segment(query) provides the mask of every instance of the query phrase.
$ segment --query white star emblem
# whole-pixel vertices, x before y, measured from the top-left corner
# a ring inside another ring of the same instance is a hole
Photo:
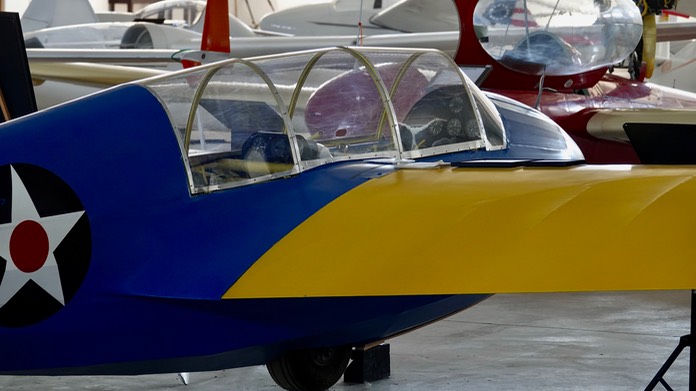
[[[44,217],[39,216],[38,212],[21,179],[11,166],[12,198],[11,223],[0,225],[0,257],[6,260],[5,273],[0,284],[0,309],[26,284],[31,280],[65,306],[65,301],[57,263],[53,253],[80,218],[85,211],[72,212],[64,214]]]

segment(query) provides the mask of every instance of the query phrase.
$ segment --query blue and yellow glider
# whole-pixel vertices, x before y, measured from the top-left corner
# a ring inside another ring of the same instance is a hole
[[[696,287],[692,264],[696,254],[695,167],[587,166],[574,142],[549,118],[522,104],[478,90],[449,58],[438,51],[340,48],[211,64],[121,86],[0,124],[0,374],[129,374],[197,371],[265,364],[279,385],[292,390],[328,389],[342,375],[353,348],[381,341],[462,310],[497,292],[633,289],[688,289]]]

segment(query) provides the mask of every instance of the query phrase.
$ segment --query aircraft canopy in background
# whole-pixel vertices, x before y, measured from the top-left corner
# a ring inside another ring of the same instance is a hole
[[[532,0],[481,0],[477,4],[473,14],[474,26],[479,42],[491,57],[507,67],[527,74],[555,76],[576,74],[614,65],[624,60],[634,51],[642,36],[643,26],[640,11],[631,0],[614,0],[599,2],[592,0],[563,1],[561,6],[558,1]]]

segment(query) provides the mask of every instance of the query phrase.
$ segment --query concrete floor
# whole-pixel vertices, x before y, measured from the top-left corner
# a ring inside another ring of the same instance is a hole
[[[689,333],[691,291],[670,291],[666,292],[631,292],[497,295],[466,311],[437,323],[389,341],[391,349],[391,378],[358,385],[340,383],[330,389],[335,391],[432,390],[594,390],[643,390],[679,342],[679,337]],[[175,374],[128,377],[104,376],[72,377],[30,377],[0,376],[0,390],[28,390],[151,391],[158,390],[201,391],[235,391],[239,390],[280,391],[263,366],[190,374],[190,385],[183,385]],[[688,389],[688,347],[664,377],[674,390]],[[665,390],[659,384],[655,390]]]

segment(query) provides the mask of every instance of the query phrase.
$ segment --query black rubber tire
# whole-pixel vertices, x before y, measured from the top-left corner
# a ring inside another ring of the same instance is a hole
[[[276,359],[267,364],[267,368],[274,381],[281,387],[290,391],[324,391],[338,382],[348,366],[352,351],[351,347],[338,347],[336,348],[328,348],[294,351]]]

